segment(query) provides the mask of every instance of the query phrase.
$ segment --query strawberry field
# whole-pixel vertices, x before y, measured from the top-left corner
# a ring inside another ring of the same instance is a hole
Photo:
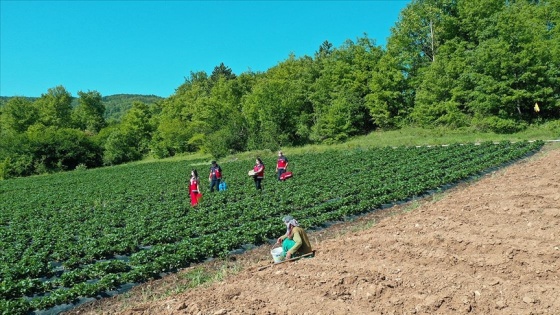
[[[264,191],[257,191],[247,171],[252,168],[254,160],[240,160],[220,163],[228,186],[226,191],[209,193],[206,180],[210,164],[206,161],[183,161],[136,164],[28,178],[0,181],[0,305],[1,314],[25,314],[63,304],[73,303],[84,297],[95,297],[124,285],[142,282],[211,257],[219,257],[249,246],[262,244],[284,233],[284,227],[280,219],[284,214],[292,214],[306,228],[319,228],[333,221],[342,220],[397,202],[424,195],[526,156],[540,149],[544,142],[511,142],[422,147],[407,147],[346,150],[288,156],[294,177],[284,182],[277,182],[274,172],[275,155],[262,156],[267,169],[263,183]],[[191,208],[187,189],[190,171],[194,168],[198,170],[202,180],[203,201],[197,208]]]

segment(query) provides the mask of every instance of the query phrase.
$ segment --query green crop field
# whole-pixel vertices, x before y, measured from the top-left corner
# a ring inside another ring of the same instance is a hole
[[[249,246],[263,244],[285,232],[280,217],[286,214],[293,214],[305,228],[318,228],[332,221],[343,220],[380,208],[384,205],[420,196],[524,157],[542,148],[543,141],[490,143],[424,147],[392,147],[311,153],[289,156],[293,178],[279,183],[274,174],[275,156],[262,156],[267,168],[263,192],[257,191],[247,172],[253,165],[253,159],[221,163],[228,187],[226,191],[211,193],[204,187],[202,204],[195,208],[191,208],[187,187],[191,169],[198,169],[205,186],[209,166],[206,161],[176,161],[133,164],[106,168],[0,181],[0,310],[2,314],[22,314],[76,301],[84,297],[94,297],[127,284],[142,282],[211,257],[219,257]]]

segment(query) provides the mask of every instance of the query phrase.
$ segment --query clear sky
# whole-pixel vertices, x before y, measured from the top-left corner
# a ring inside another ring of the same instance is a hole
[[[248,71],[265,71],[283,61],[292,53],[297,57],[314,54],[326,39],[339,48],[347,38],[354,41],[365,33],[379,45],[384,45],[403,8],[408,4],[409,0],[371,1],[24,1],[0,0],[0,96],[22,96],[37,97],[60,84],[75,97],[78,91],[97,91],[103,96],[118,94],[141,94],[167,97],[173,94],[191,72],[204,71],[209,74],[222,62],[238,75]]]

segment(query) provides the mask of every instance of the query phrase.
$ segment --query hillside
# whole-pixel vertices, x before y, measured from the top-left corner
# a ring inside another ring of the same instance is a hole
[[[141,102],[147,104],[151,104],[155,103],[164,99],[164,98],[158,96],[152,95],[121,94],[115,94],[117,95],[104,96],[102,100],[106,108],[104,117],[108,121],[113,120],[120,121],[122,117],[126,112],[127,110],[131,108],[134,102]]]
[[[213,261],[205,266],[225,270],[225,280],[173,295],[176,290],[185,290],[191,268],[157,281],[146,283],[125,294],[84,305],[65,314],[328,314],[560,314],[560,241],[558,232],[560,227],[560,149],[549,145],[533,157],[487,175],[475,183],[461,185],[443,194],[436,194],[421,201],[377,211],[350,223],[337,224],[327,229],[310,233],[310,238],[317,251],[317,257],[260,269],[270,263],[269,246],[264,246],[236,257],[229,262]],[[234,268],[243,268],[239,273]]]
[[[127,110],[131,108],[133,103],[138,101],[147,104],[152,104],[164,99],[165,98],[153,95],[125,94],[114,94],[116,95],[103,96],[102,101],[106,108],[104,118],[109,121],[119,121]],[[12,97],[4,96],[0,96],[0,107],[7,103]],[[35,101],[40,97],[23,97],[31,102]],[[72,106],[75,107],[78,103],[78,98],[74,97],[72,100]]]

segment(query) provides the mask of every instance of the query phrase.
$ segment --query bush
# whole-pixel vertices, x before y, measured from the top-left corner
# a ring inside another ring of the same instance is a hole
[[[133,135],[116,130],[108,137],[104,147],[103,162],[106,165],[115,165],[138,160],[142,158],[142,153],[138,149],[137,144],[137,140]]]
[[[525,130],[528,126],[526,122],[513,120],[514,119],[505,119],[494,116],[486,117],[474,123],[474,125],[483,131],[491,131],[500,134],[509,134],[519,132]]]
[[[75,169],[77,171],[83,171],[87,170],[87,165],[86,165],[82,163],[81,163],[77,165]]]

